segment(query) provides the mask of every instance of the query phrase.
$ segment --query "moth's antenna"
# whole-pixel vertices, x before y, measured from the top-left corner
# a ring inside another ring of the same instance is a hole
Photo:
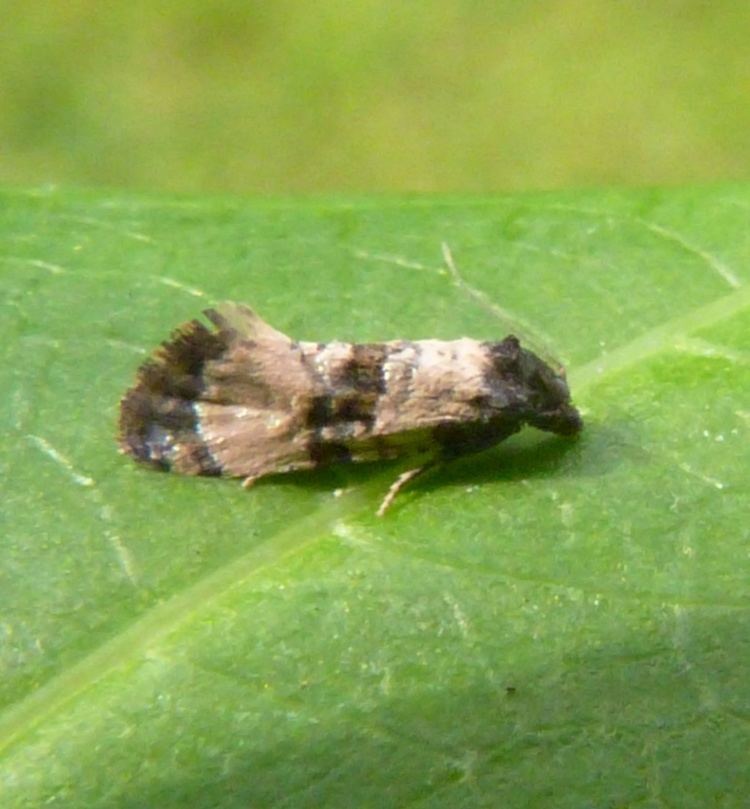
[[[507,328],[518,334],[528,346],[557,369],[562,370],[562,363],[553,357],[548,347],[555,342],[552,338],[527,320],[516,314],[512,313],[495,302],[485,293],[469,284],[463,277],[458,269],[451,250],[447,242],[441,242],[441,249],[444,263],[450,274],[455,286],[475,301],[484,309],[501,322]]]

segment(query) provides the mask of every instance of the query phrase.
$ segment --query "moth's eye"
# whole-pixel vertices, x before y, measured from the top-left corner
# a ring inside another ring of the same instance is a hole
[[[486,395],[476,395],[470,399],[469,403],[474,407],[480,410],[489,406],[490,402],[490,397]]]

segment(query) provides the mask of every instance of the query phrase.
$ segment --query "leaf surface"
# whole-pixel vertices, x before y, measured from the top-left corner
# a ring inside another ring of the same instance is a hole
[[[750,190],[744,186],[707,190],[572,193],[489,198],[340,199],[259,201],[154,198],[101,193],[5,192],[0,217],[3,347],[0,460],[4,484],[0,585],[0,803],[5,807],[141,807],[742,806],[750,790],[746,753],[750,743],[750,536],[748,504]],[[117,402],[144,356],[177,325],[224,298],[249,302],[275,327],[301,339],[502,338],[509,331],[563,361],[587,426],[577,442],[528,431],[481,455],[456,461],[405,490],[383,520],[373,514],[400,465],[374,465],[279,477],[245,491],[234,481],[167,476],[137,467],[114,450]],[[455,268],[441,254],[448,244]]]

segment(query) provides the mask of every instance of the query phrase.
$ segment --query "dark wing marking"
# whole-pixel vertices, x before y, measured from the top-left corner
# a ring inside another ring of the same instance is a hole
[[[119,442],[121,449],[141,462],[187,474],[222,474],[234,476],[252,476],[312,466],[304,437],[304,407],[314,396],[314,383],[295,343],[243,305],[225,304],[217,310],[206,310],[206,316],[217,328],[213,332],[196,320],[179,328],[138,371],[135,384],[121,401]]]
[[[227,349],[226,334],[209,331],[201,322],[191,321],[175,331],[138,370],[135,385],[127,391],[120,404],[119,444],[122,451],[131,455],[137,460],[165,470],[171,469],[188,474],[219,474],[221,470],[210,456],[199,434],[197,419],[192,403],[200,396],[203,385],[202,375],[205,363],[222,355]]]

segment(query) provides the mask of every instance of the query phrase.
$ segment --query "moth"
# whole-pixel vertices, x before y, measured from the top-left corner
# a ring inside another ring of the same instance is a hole
[[[496,343],[464,338],[445,342],[437,339],[356,344],[335,341],[322,343],[296,341],[273,328],[245,304],[227,303],[204,312],[213,329],[194,319],[177,329],[138,370],[134,386],[126,392],[120,403],[119,444],[121,451],[150,466],[183,474],[242,477],[245,487],[264,476],[349,462],[365,462],[409,456],[423,461],[394,480],[377,513],[382,516],[404,484],[438,462],[482,450],[507,439],[525,424],[561,435],[574,435],[582,429],[582,418],[571,402],[566,379],[511,335]]]

